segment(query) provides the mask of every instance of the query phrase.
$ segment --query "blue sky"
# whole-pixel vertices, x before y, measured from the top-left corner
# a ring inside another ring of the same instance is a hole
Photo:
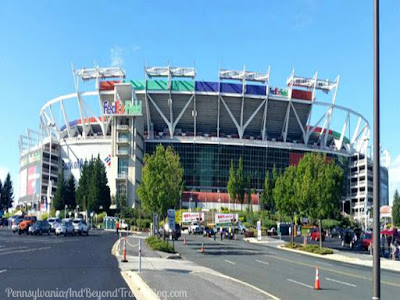
[[[120,62],[131,79],[143,79],[143,64],[156,65],[197,66],[197,79],[217,80],[218,68],[242,69],[245,63],[248,70],[265,72],[271,65],[271,84],[282,87],[294,66],[298,75],[311,76],[318,70],[320,77],[334,79],[339,73],[341,77],[337,98],[337,104],[349,107],[363,114],[369,121],[372,129],[372,34],[373,1],[308,1],[3,1],[0,13],[1,42],[0,53],[0,85],[2,93],[0,100],[0,180],[9,171],[17,187],[18,183],[18,136],[25,132],[26,128],[38,129],[40,108],[50,99],[73,91],[71,61],[77,68],[94,66],[94,62],[103,67]],[[398,81],[400,42],[400,2],[396,0],[381,1],[381,144],[391,153],[390,183],[391,196],[395,187],[400,188],[400,136],[397,129],[400,112],[400,100],[395,89]]]

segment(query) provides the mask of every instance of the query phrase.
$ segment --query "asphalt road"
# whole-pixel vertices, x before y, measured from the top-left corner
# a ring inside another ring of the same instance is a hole
[[[32,236],[14,234],[8,229],[0,229],[0,299],[33,299],[33,293],[48,293],[38,299],[68,299],[90,299],[100,299],[121,299],[135,299],[121,275],[116,258],[111,255],[111,249],[117,238],[115,234],[101,231],[91,231],[89,236],[58,237],[54,235]],[[62,294],[65,290],[67,294]]]
[[[248,243],[240,239],[236,241],[224,240],[223,241],[204,238],[198,235],[194,241],[193,236],[187,236],[187,245],[183,245],[183,235],[180,240],[175,243],[175,248],[184,258],[192,261],[253,285],[282,299],[372,299],[372,268],[359,266],[317,258],[276,249],[277,244],[273,243],[268,246]],[[398,299],[400,294],[400,273],[381,270],[381,293],[382,299]],[[321,286],[319,291],[314,290],[315,266],[319,266],[319,275]],[[205,252],[201,254],[200,249],[202,243],[204,243]]]

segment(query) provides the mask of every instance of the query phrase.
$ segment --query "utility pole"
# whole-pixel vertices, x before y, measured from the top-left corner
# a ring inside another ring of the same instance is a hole
[[[373,136],[374,134],[373,143],[374,148],[373,155],[373,219],[374,217],[373,226],[373,244],[374,248],[373,255],[373,294],[372,299],[380,299],[380,243],[379,239],[380,229],[380,209],[379,205],[380,193],[380,102],[379,65],[379,0],[374,0],[374,35],[373,50],[373,68],[374,72],[373,79]]]

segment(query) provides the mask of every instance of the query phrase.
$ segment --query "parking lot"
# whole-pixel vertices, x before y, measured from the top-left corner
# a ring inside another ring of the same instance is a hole
[[[43,291],[68,290],[78,291],[85,289],[92,291],[113,291],[121,288],[121,291],[130,291],[120,274],[117,261],[110,253],[110,249],[117,239],[115,233],[94,230],[90,231],[89,236],[55,236],[53,232],[50,236],[46,235],[39,236],[14,233],[8,228],[1,228],[0,233],[0,279],[3,287],[0,291],[0,299],[8,299],[6,289],[25,291],[34,291],[38,289]],[[88,297],[78,297],[72,299],[87,299]],[[121,296],[119,298],[129,298],[129,295]],[[51,296],[39,299],[53,299]],[[21,299],[33,299],[31,298],[16,298]],[[103,299],[113,299],[105,297]]]

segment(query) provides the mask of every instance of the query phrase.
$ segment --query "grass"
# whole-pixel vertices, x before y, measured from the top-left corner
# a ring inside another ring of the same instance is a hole
[[[284,247],[298,250],[322,255],[333,254],[333,250],[329,248],[324,248],[324,246],[321,250],[320,247],[317,245],[312,244],[308,245],[305,247],[301,244],[292,243],[288,243],[284,245]]]
[[[175,253],[174,249],[172,245],[166,241],[162,240],[155,236],[151,236],[146,239],[146,244],[153,250],[160,251],[168,253]]]

